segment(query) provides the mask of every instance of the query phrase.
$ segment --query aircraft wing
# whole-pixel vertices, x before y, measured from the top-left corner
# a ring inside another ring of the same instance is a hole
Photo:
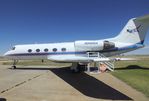
[[[64,62],[93,62],[93,59],[86,57],[79,56],[71,55],[64,55],[66,56],[58,55],[57,56],[55,55],[53,56],[48,56],[48,59],[53,61]]]
[[[139,59],[133,58],[113,58],[105,57],[101,58],[95,57],[85,57],[81,56],[69,55],[61,56],[63,55],[56,55],[52,56],[48,56],[48,59],[53,61],[64,62],[101,62],[116,61],[135,61]]]

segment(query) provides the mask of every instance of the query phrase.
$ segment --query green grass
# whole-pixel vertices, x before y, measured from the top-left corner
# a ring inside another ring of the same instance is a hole
[[[148,59],[144,60],[142,58],[142,61],[123,61],[123,62],[121,61],[116,63],[115,66],[117,67],[114,72],[111,72],[111,74],[125,82],[129,85],[145,94],[148,98],[149,96],[149,59],[147,60]]]

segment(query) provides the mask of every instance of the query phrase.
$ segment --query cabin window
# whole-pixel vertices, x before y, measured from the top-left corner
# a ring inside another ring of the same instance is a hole
[[[40,52],[40,49],[36,49],[36,52]]]
[[[15,50],[16,47],[12,47],[12,50]]]
[[[64,52],[66,51],[66,48],[62,48],[61,51]]]
[[[57,50],[57,48],[53,48],[53,52],[56,52]]]
[[[28,52],[31,53],[32,51],[32,49],[28,49]]]
[[[46,47],[44,50],[44,52],[48,52],[49,51]]]

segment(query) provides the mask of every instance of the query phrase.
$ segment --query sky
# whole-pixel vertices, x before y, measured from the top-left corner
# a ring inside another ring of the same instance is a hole
[[[79,40],[95,40],[114,37],[119,33],[130,18],[137,17],[149,14],[149,0],[0,0],[0,55],[1,55],[10,49],[13,45],[20,44],[48,43],[52,42],[65,42]],[[147,47],[137,53],[145,53],[149,54],[148,50],[149,48],[149,31],[146,37],[145,44]]]

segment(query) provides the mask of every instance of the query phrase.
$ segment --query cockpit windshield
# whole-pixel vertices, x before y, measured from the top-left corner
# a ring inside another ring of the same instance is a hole
[[[17,47],[12,47],[12,50],[15,50],[16,48]]]

